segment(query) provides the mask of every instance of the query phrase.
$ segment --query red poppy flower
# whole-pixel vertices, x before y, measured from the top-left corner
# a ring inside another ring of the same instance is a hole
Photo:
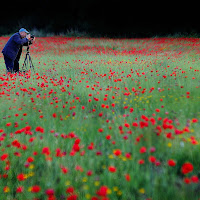
[[[168,165],[172,167],[176,165],[176,162],[174,160],[170,159],[169,161],[168,159]]]
[[[8,156],[8,154],[3,154],[1,157],[1,161],[4,161]]]
[[[133,125],[131,126],[138,127],[138,123],[137,122],[133,122],[132,124]]]
[[[111,173],[115,173],[116,171],[116,167],[112,166],[109,166],[108,169]]]
[[[97,192],[95,193],[99,196],[105,197],[107,194],[108,187],[106,186],[101,186]]]
[[[22,173],[20,174],[18,174],[17,179],[20,181],[24,181],[26,179],[24,174]]]
[[[198,121],[198,119],[194,118],[192,120],[193,123],[197,123]]]
[[[28,161],[29,163],[34,161],[34,158],[32,157],[28,157],[27,159],[27,163]]]
[[[50,196],[54,195],[54,189],[50,189],[52,188],[48,189],[47,189],[45,193],[46,193],[46,195]]]
[[[187,162],[183,164],[181,170],[182,173],[185,174],[189,173],[193,171],[193,165],[189,162]]]
[[[40,127],[36,127],[35,131],[38,132],[44,133],[44,128]]]
[[[116,156],[120,156],[121,154],[121,150],[119,149],[115,149],[117,150],[113,150],[115,151],[113,152]]]
[[[138,164],[142,165],[143,164],[146,162],[142,159],[141,158],[138,162]]]
[[[98,132],[99,130],[99,132],[103,132],[103,128],[99,128]]]
[[[73,193],[74,192],[74,188],[71,186],[70,186],[66,189],[66,193]]]
[[[22,193],[24,189],[22,186],[20,186],[16,189],[16,193]]]
[[[156,158],[153,156],[149,156],[149,160],[151,163],[155,163],[156,162]]]
[[[32,186],[31,191],[33,193],[37,193],[41,190],[40,186],[36,185],[34,186]]]
[[[93,200],[99,200],[99,198],[94,196],[90,199]]]
[[[68,169],[66,167],[62,167],[64,168],[61,168],[63,173],[65,174],[68,173]]]
[[[112,139],[111,138],[111,135],[107,135],[106,138],[108,140]]]
[[[194,183],[198,183],[199,181],[199,180],[198,176],[195,175],[191,177],[191,181]]]
[[[79,197],[75,194],[71,194],[68,198],[67,196],[67,200],[77,200],[78,198]]]
[[[75,144],[79,144],[81,141],[79,138],[75,140]]]
[[[103,113],[101,111],[99,114],[99,117],[102,117],[103,115]]]
[[[29,139],[29,142],[33,142],[36,138],[37,137],[33,137]]]
[[[128,128],[131,126],[127,123],[125,123],[124,126]]]
[[[87,172],[87,176],[90,176],[94,173],[90,170],[88,171]]]
[[[140,153],[146,153],[146,147],[141,147],[140,149]]]
[[[11,126],[11,123],[7,123],[6,125],[7,127]]]
[[[156,112],[160,112],[160,109],[155,109]]]
[[[129,182],[131,179],[129,174],[126,174],[125,177],[125,179]]]
[[[186,184],[190,184],[191,182],[190,178],[186,177],[185,176],[184,181]]]
[[[79,144],[74,144],[73,146],[73,150],[76,152],[80,151],[80,149]]]
[[[49,147],[44,147],[42,150],[42,154],[49,155],[50,153]]]

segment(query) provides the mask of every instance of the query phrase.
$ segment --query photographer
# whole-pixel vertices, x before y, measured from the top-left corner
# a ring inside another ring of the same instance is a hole
[[[22,28],[17,33],[13,34],[4,47],[2,51],[2,52],[4,56],[5,63],[7,71],[8,72],[18,72],[19,70],[19,60],[22,52],[22,48],[23,46],[27,46],[33,43],[35,39],[36,38],[32,38],[28,31],[26,29]]]

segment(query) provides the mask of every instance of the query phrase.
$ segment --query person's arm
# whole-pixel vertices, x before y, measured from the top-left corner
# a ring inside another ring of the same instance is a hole
[[[32,44],[32,40],[29,41],[23,44],[23,46],[27,46]]]
[[[29,42],[24,43],[23,46],[25,46],[32,45],[35,41],[35,36],[33,39],[32,37],[29,41]]]
[[[18,44],[22,45],[27,42],[30,41],[26,38],[21,38],[20,35],[14,35],[13,40]]]

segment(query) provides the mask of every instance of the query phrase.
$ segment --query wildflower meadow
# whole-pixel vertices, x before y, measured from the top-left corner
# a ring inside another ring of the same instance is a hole
[[[140,39],[116,39],[96,38],[42,37],[36,39],[35,43],[29,47],[35,71],[29,69],[27,73],[7,74],[2,53],[0,57],[0,199],[5,200],[179,200],[200,200],[200,125],[199,121],[200,113],[200,39],[192,38],[162,38]],[[9,37],[0,37],[0,44],[1,50]],[[26,51],[25,47],[20,63],[21,68]]]

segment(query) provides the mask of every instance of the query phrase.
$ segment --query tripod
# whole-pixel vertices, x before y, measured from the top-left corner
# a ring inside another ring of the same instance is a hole
[[[22,72],[24,72],[28,71],[28,67],[27,69],[28,65],[30,65],[30,69],[33,70],[34,74],[35,72],[34,67],[30,54],[29,50],[29,46],[28,44],[27,51],[24,62],[22,68]]]

